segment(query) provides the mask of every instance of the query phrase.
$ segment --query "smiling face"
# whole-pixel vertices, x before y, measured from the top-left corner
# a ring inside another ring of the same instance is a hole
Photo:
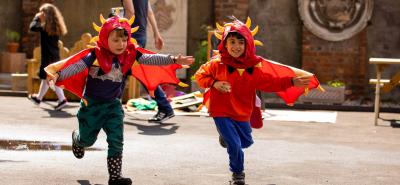
[[[232,57],[237,58],[241,56],[242,56],[245,51],[245,40],[240,34],[236,33],[232,34],[230,33],[227,37],[225,46],[228,52]]]
[[[118,55],[122,54],[126,50],[128,38],[127,32],[123,29],[119,29],[117,28],[109,34],[108,41],[108,45],[109,49],[113,54]]]

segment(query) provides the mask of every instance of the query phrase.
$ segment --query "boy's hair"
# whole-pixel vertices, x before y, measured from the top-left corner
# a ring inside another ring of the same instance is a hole
[[[49,35],[53,35],[62,36],[66,34],[67,33],[67,29],[65,24],[64,19],[59,10],[57,7],[51,4],[47,3],[44,3],[39,9],[39,10],[44,12],[45,16],[45,22],[44,31],[46,31]]]
[[[128,37],[128,33],[129,35],[128,31],[121,27],[118,27],[114,29],[113,32],[116,32],[116,36],[119,37],[123,37],[121,38],[125,37]]]
[[[237,38],[238,39],[244,39],[245,41],[245,39],[240,33],[236,32],[229,32],[227,36],[226,37],[226,38],[233,37]]]

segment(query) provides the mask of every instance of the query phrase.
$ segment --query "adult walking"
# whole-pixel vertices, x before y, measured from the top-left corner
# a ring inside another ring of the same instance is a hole
[[[160,34],[158,29],[157,24],[154,13],[148,0],[121,0],[122,6],[124,7],[124,11],[125,17],[129,18],[135,15],[135,20],[131,28],[139,26],[139,30],[134,33],[131,36],[136,39],[140,47],[145,48],[146,44],[147,35],[146,34],[146,29],[148,20],[152,28],[155,47],[156,49],[161,50],[163,46],[163,40]],[[154,93],[155,97],[154,98],[157,103],[158,109],[157,114],[147,120],[150,122],[161,123],[175,116],[172,108],[165,94],[159,85]]]

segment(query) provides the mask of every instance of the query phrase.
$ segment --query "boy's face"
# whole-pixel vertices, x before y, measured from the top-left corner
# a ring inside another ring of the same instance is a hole
[[[245,41],[242,37],[242,39],[239,39],[234,36],[229,36],[227,39],[225,47],[226,47],[228,52],[232,57],[237,58],[241,56],[244,53],[245,49]]]
[[[117,55],[122,54],[125,50],[127,46],[128,37],[126,36],[120,37],[122,36],[118,36],[116,31],[112,31],[109,35],[108,39],[108,43],[109,49],[113,54]]]

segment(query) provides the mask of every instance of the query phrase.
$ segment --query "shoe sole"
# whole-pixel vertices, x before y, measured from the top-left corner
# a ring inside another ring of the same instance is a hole
[[[64,104],[54,109],[58,111],[67,106],[67,103]]]
[[[77,159],[82,159],[84,156],[84,152],[85,152],[83,148],[82,155],[80,155],[74,152],[74,137],[75,129],[72,133],[72,147],[71,145],[73,154]]]
[[[28,98],[28,99],[36,105],[39,105],[40,103],[39,101],[39,103],[34,100],[30,95]]]
[[[163,122],[168,120],[174,117],[176,115],[172,115],[167,117],[166,117],[161,120],[157,121],[154,121],[148,120],[148,122],[153,123],[163,123]]]

